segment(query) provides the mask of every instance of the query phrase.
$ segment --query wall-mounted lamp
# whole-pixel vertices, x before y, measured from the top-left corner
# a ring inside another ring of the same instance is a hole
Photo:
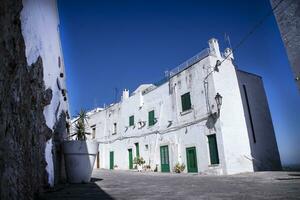
[[[218,92],[215,97],[215,100],[217,105],[218,113],[218,117],[220,114],[220,110],[222,103],[222,98],[223,98]]]

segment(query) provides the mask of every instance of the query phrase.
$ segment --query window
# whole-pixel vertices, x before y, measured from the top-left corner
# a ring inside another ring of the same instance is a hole
[[[184,94],[181,96],[182,110],[182,112],[186,111],[191,109],[191,103],[190,94],[189,92]]]
[[[154,118],[155,114],[153,109],[152,112],[151,110],[148,114],[148,124],[149,126],[153,126],[155,123],[155,116]]]
[[[133,126],[134,124],[134,115],[133,115],[129,117],[129,126]]]
[[[96,134],[96,125],[92,125],[94,126],[91,126],[92,132],[92,139],[94,139]]]
[[[207,138],[208,136],[209,149],[210,157],[210,161],[212,165],[215,164],[219,164],[219,160],[218,151],[217,144],[216,135],[214,134],[212,135],[208,135]]]
[[[113,135],[117,133],[117,123],[113,123],[113,132],[112,133]]]

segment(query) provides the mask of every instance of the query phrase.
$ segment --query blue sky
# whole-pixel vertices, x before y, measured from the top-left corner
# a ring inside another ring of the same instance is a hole
[[[67,76],[67,83],[69,95],[71,112],[74,116],[82,108],[91,109],[96,106],[102,107],[115,101],[115,87],[119,90],[118,99],[123,88],[128,88],[131,92],[141,84],[157,82],[163,78],[165,70],[171,69],[208,46],[207,41],[213,37],[218,38],[222,52],[227,47],[224,38],[225,32],[229,35],[233,46],[238,43],[241,39],[271,8],[268,0],[250,0],[238,1],[234,0],[218,1],[166,1],[142,1],[113,0],[103,1],[91,0],[87,1],[77,0],[58,0],[61,37]],[[300,163],[300,122],[300,96],[296,88],[285,50],[279,32],[274,16],[272,15],[264,23],[234,54],[236,62],[239,68],[262,76],[263,78],[272,116],[282,162],[286,164]]]

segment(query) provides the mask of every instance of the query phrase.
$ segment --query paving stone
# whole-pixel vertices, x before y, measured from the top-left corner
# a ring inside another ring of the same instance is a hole
[[[188,174],[157,173],[151,172],[138,172],[115,170],[116,171],[102,170],[94,170],[92,182],[88,184],[72,184],[61,186],[57,191],[45,193],[42,199],[52,199],[56,200],[65,199],[151,199],[230,199],[300,199],[300,172],[265,172],[249,173],[234,175],[214,176],[210,175]]]

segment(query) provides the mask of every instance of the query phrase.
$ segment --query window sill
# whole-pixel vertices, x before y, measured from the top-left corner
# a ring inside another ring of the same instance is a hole
[[[220,166],[220,164],[212,164],[207,166],[210,168],[215,168]]]
[[[193,111],[193,108],[191,108],[188,110],[180,112],[181,117],[182,116],[190,113]]]

